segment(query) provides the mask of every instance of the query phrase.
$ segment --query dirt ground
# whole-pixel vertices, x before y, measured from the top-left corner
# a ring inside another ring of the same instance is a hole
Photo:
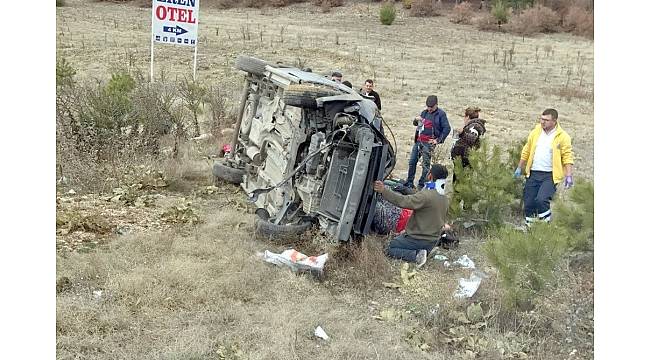
[[[134,205],[112,200],[108,194],[69,195],[67,187],[58,188],[56,214],[76,214],[82,229],[57,231],[57,358],[64,359],[216,359],[523,359],[593,359],[593,271],[574,272],[564,263],[558,291],[551,294],[536,313],[513,315],[502,309],[496,271],[490,268],[479,247],[483,240],[469,237],[455,250],[444,253],[452,260],[466,253],[487,276],[472,301],[452,298],[460,277],[469,277],[471,270],[446,268],[435,260],[405,279],[400,262],[387,260],[380,251],[387,238],[371,236],[351,255],[316,235],[295,243],[274,244],[252,237],[252,212],[238,188],[222,183],[213,188],[209,162],[195,158],[187,171],[167,187],[137,191]],[[374,78],[382,100],[384,118],[398,142],[398,176],[405,176],[413,129],[410,119],[422,109],[427,95],[436,93],[454,128],[461,126],[464,107],[479,106],[488,122],[487,142],[506,146],[522,139],[534,125],[541,111],[550,106],[559,110],[561,126],[571,134],[576,156],[575,176],[593,179],[593,42],[561,33],[530,38],[476,31],[473,27],[450,24],[447,18],[409,18],[401,8],[393,26],[379,25],[377,4],[353,3],[325,14],[308,3],[281,9],[200,9],[198,79],[225,89],[237,100],[243,75],[232,68],[236,55],[245,54],[275,61],[305,64],[320,73],[337,69],[358,88],[366,78]],[[57,56],[64,56],[82,77],[106,79],[114,68],[136,67],[148,75],[151,10],[127,5],[68,0],[69,6],[57,8]],[[255,254],[266,249],[277,252],[292,246],[310,255],[329,251],[328,275],[322,282],[265,264]],[[178,79],[192,74],[192,48],[155,45],[155,75]],[[189,213],[201,220],[194,225],[175,222],[165,215],[172,208],[185,211],[189,200]],[[466,307],[481,303],[483,316],[467,320]],[[332,339],[326,341],[313,337],[314,328],[321,325]],[[105,224],[82,226],[96,218]],[[241,38],[248,27],[252,40]],[[385,287],[384,282],[398,284],[398,288]]]

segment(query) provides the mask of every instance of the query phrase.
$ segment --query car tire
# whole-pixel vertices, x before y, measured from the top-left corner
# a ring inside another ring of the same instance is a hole
[[[262,215],[258,212],[256,212],[254,223],[255,234],[260,237],[268,239],[278,240],[291,239],[295,238],[304,233],[312,227],[313,223],[306,220],[302,220],[297,224],[287,224],[283,225],[275,224],[269,221],[268,218]]]
[[[240,70],[253,74],[261,76],[264,76],[265,70],[266,65],[269,65],[269,63],[263,60],[247,56],[241,55],[236,58],[235,67]]]
[[[223,159],[219,159],[214,163],[212,171],[215,177],[234,184],[241,184],[243,181],[244,170],[239,169],[231,167],[226,164]]]
[[[336,95],[338,94],[335,90],[311,85],[301,84],[293,84],[295,85],[290,85],[284,90],[283,99],[285,104],[301,108],[313,109],[317,108],[316,98]]]

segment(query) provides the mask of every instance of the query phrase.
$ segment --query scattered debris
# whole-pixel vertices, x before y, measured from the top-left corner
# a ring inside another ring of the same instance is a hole
[[[213,136],[212,134],[204,133],[205,134],[200,134],[199,136],[191,138],[193,140],[198,142],[199,141],[209,140],[213,138]]]
[[[138,188],[144,190],[155,189],[169,186],[163,175],[162,171],[158,170],[147,170],[145,172],[137,185],[141,185]]]
[[[184,204],[174,206],[165,211],[162,215],[163,220],[169,223],[187,223],[191,225],[201,222],[201,220],[194,210],[191,206],[191,202],[187,202]]]
[[[101,299],[101,298],[103,294],[103,290],[93,290],[92,294],[94,299],[97,300]]]
[[[417,270],[412,270],[414,271],[409,272],[409,263],[404,262],[401,267],[400,273],[400,277],[402,281],[403,284],[406,285],[410,282],[410,279],[414,277],[417,273]]]
[[[324,340],[329,340],[330,338],[326,333],[323,328],[320,325],[316,327],[314,334],[315,336]]]
[[[433,257],[434,260],[444,261],[448,260],[448,257],[444,255],[443,255],[438,254]]]
[[[329,256],[327,253],[317,256],[307,256],[293,249],[288,249],[279,254],[271,252],[267,250],[263,253],[256,254],[265,261],[277,265],[286,265],[294,272],[308,271],[318,277],[323,276],[325,262],[327,261]]]
[[[475,269],[475,265],[473,261],[466,255],[463,255],[451,264],[458,266],[462,268],[471,269]]]
[[[463,227],[466,229],[470,228],[476,225],[477,224],[471,221],[468,221],[463,223]]]
[[[437,303],[434,307],[431,308],[429,312],[430,314],[430,315],[434,316],[439,312],[440,308],[440,304]]]
[[[482,277],[478,275],[473,271],[468,280],[464,278],[459,279],[459,285],[453,297],[460,298],[470,298],[474,295],[478,288],[482,280]]]
[[[105,218],[97,214],[84,215],[78,211],[74,210],[57,212],[56,217],[57,234],[64,235],[76,231],[82,231],[100,234],[105,234],[111,231],[111,226]]]
[[[135,184],[133,185],[116,188],[112,189],[113,195],[103,197],[104,200],[109,201],[115,203],[120,203],[127,206],[146,207],[150,207],[154,206],[156,196],[153,195],[143,194],[139,191],[142,189],[142,184]]]
[[[72,189],[68,191],[68,195],[69,194],[73,195],[76,194],[76,191],[73,189]]]
[[[383,286],[387,288],[397,289],[401,287],[402,285],[396,283],[390,282],[383,282]]]
[[[393,307],[389,307],[380,311],[380,314],[378,315],[373,316],[373,320],[374,319],[381,321],[394,321],[402,319],[404,316],[403,312],[398,310]]]
[[[197,192],[200,195],[210,195],[217,194],[221,193],[220,188],[220,187],[212,185],[208,186],[206,186],[199,189]]]

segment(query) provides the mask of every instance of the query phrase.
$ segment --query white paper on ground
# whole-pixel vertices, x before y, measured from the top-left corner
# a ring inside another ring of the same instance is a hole
[[[316,326],[318,327],[315,330],[314,335],[325,340],[329,340],[329,336],[325,333],[324,329],[320,326]]]
[[[257,253],[264,261],[277,265],[284,265],[290,267],[294,272],[302,270],[305,271],[313,270],[322,272],[326,261],[328,260],[328,255],[327,253],[317,256],[307,256],[293,249],[288,249],[279,254],[271,252],[267,250],[263,253]]]
[[[459,279],[459,285],[453,297],[460,298],[469,298],[473,296],[479,287],[482,280],[481,276],[474,272],[473,271],[468,279],[463,278]]]
[[[457,265],[463,268],[471,269],[475,269],[475,265],[473,261],[466,255],[462,256],[452,263],[452,265]]]

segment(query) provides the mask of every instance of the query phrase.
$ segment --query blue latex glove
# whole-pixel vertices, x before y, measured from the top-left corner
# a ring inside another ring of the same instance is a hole
[[[514,178],[519,178],[521,175],[521,169],[518,167],[517,167],[514,173]]]
[[[566,176],[564,180],[564,186],[565,188],[569,188],[573,186],[574,184],[572,176],[568,175],[570,176]]]

